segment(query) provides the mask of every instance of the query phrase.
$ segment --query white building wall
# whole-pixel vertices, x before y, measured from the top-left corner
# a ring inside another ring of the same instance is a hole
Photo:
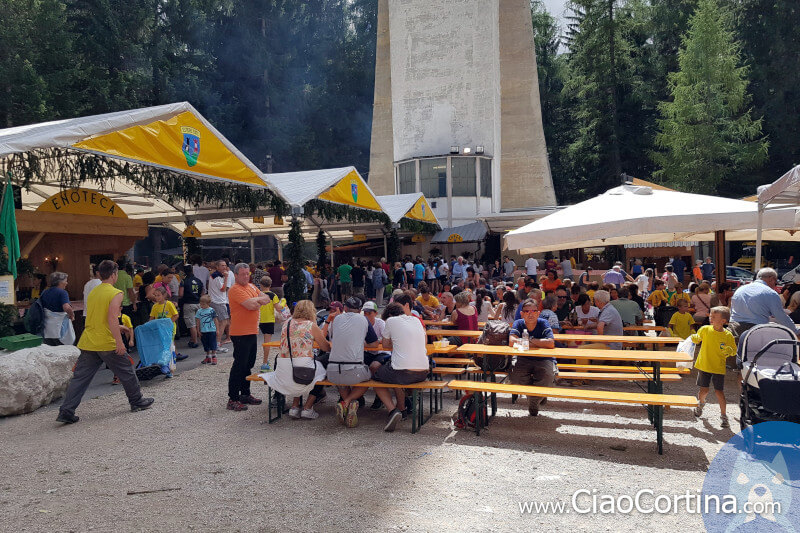
[[[500,99],[498,0],[389,0],[391,63],[392,122],[395,161],[421,156],[447,154],[451,145],[475,147],[482,144],[487,155],[498,155]]]

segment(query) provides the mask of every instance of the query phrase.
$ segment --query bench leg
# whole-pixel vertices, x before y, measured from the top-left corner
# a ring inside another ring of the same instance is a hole
[[[654,406],[654,414],[657,437],[657,446],[658,454],[661,455],[663,454],[663,420],[664,406]]]
[[[267,400],[268,406],[268,423],[271,424],[283,417],[282,416],[284,411],[285,403],[285,397],[281,394],[276,391],[274,393],[274,397],[276,400],[276,416],[272,417],[273,406],[272,408],[273,391],[268,385],[268,396]]]
[[[419,389],[413,389],[412,392],[412,434],[416,433],[421,425],[421,420],[419,416]]]
[[[475,428],[476,436],[479,436],[483,424],[482,415],[483,411],[483,407],[485,404],[485,397],[483,392],[473,392],[476,404],[476,411]]]

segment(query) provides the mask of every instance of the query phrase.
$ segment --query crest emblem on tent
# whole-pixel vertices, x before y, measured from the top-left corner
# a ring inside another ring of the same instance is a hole
[[[190,168],[196,165],[199,156],[200,148],[200,133],[197,129],[189,127],[181,127],[181,131],[183,135],[182,151]]]
[[[358,184],[357,182],[354,178],[351,182],[351,191],[352,197],[354,202],[357,202],[358,194]]]
[[[426,204],[423,202],[421,205],[422,218],[426,218]]]

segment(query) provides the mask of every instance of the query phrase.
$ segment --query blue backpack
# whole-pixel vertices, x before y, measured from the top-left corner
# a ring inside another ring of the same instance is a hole
[[[44,309],[40,298],[34,301],[26,313],[23,320],[26,331],[32,334],[38,335],[42,335],[44,327]]]

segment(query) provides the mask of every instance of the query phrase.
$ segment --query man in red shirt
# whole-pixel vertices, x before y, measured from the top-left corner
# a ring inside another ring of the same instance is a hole
[[[233,357],[234,361],[229,376],[229,398],[227,409],[237,411],[242,411],[247,409],[248,404],[257,405],[263,402],[259,399],[254,397],[250,394],[250,382],[246,380],[256,361],[259,324],[259,311],[261,306],[269,304],[269,297],[265,295],[250,282],[250,272],[249,265],[245,263],[238,263],[234,267],[235,284],[229,289],[228,294],[230,309],[230,337],[234,346]]]

